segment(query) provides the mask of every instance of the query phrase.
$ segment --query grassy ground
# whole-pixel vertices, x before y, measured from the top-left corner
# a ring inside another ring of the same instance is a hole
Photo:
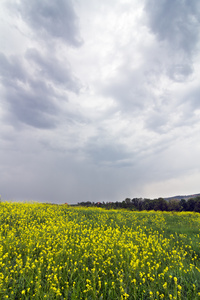
[[[200,215],[196,213],[138,212],[106,210],[95,208],[85,208],[36,204],[0,203],[0,299],[126,299],[200,299],[200,242],[199,237],[200,231]]]

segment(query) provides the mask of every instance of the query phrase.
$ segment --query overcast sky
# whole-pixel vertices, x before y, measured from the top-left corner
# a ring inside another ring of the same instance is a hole
[[[82,0],[0,0],[0,194],[4,200],[30,200],[59,203],[75,203],[83,201],[121,201],[128,197],[146,197],[150,198],[200,193],[200,1],[194,0]]]

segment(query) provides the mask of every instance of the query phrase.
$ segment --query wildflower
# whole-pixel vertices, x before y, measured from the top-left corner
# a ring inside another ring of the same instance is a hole
[[[153,296],[153,292],[151,291],[149,291],[150,298],[154,297]]]
[[[177,286],[177,277],[174,277],[174,282]]]
[[[166,281],[163,285],[163,288],[166,289],[167,289],[167,283]]]

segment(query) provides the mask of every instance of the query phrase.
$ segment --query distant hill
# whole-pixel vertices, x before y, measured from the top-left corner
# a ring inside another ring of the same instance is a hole
[[[200,192],[199,194],[185,195],[180,195],[171,197],[163,198],[168,201],[171,200],[179,200],[183,199],[187,200],[191,198],[194,198],[200,196]]]

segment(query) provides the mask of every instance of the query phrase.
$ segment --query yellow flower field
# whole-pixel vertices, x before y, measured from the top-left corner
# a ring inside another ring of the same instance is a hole
[[[70,207],[66,205],[7,203],[0,203],[0,299],[130,299],[200,299],[200,263],[199,259],[200,253],[199,245],[200,215],[195,213],[140,212],[117,210],[105,210],[98,208],[90,208]]]

